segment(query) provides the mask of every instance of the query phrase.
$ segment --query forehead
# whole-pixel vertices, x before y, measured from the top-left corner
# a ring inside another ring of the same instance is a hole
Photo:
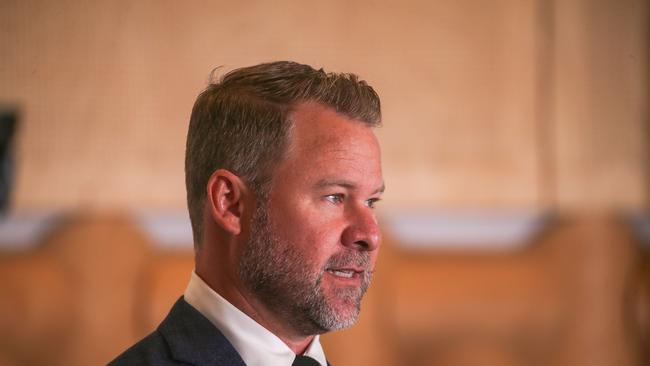
[[[299,104],[289,116],[293,125],[290,135],[288,150],[284,160],[278,168],[284,170],[283,174],[321,175],[330,175],[334,178],[347,175],[355,176],[360,173],[376,180],[381,180],[381,169],[379,145],[371,127],[363,122],[350,119],[338,113],[331,108],[315,102]]]

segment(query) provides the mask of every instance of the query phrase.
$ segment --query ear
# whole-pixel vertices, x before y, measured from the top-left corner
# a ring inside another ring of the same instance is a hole
[[[208,180],[207,189],[207,207],[213,220],[226,231],[234,235],[238,235],[241,231],[243,214],[246,204],[245,199],[249,192],[245,183],[238,176],[227,170],[223,169],[219,169],[214,172]]]

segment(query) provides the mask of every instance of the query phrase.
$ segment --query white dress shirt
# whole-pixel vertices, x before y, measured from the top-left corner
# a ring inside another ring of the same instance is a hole
[[[247,366],[290,366],[295,358],[295,353],[280,339],[272,333],[226,300],[211,288],[193,271],[188,285],[184,294],[184,300],[196,309],[219,329],[239,354]],[[303,355],[309,356],[319,362],[321,366],[327,366],[326,359],[317,334]]]

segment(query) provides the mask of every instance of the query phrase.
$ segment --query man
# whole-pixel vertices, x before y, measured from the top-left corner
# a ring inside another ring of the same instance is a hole
[[[360,301],[370,282],[380,243],[380,233],[373,210],[384,189],[381,170],[379,146],[373,130],[381,121],[379,98],[373,89],[354,75],[329,73],[292,62],[274,62],[231,71],[199,95],[192,112],[187,140],[186,159],[186,186],[195,246],[195,269],[183,298],[179,299],[158,329],[113,361],[111,365],[182,364],[205,365],[328,365],[317,335],[351,326],[360,312]]]

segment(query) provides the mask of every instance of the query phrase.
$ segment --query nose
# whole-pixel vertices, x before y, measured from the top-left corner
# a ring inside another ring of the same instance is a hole
[[[348,225],[342,233],[342,244],[352,249],[364,251],[372,251],[377,250],[381,242],[381,233],[375,216],[373,211],[367,207],[356,209],[348,215]]]

